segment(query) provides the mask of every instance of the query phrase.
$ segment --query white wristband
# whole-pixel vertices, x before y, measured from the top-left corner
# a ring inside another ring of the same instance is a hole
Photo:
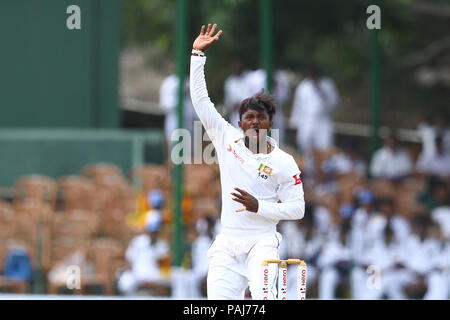
[[[204,52],[200,50],[196,49],[192,49],[192,52],[190,53],[195,54],[199,56],[203,56],[201,57],[205,56]]]

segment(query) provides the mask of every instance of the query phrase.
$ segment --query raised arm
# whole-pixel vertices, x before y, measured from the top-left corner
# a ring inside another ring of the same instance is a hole
[[[210,23],[205,33],[205,26],[202,26],[200,33],[193,43],[193,50],[191,58],[190,75],[190,87],[192,103],[197,114],[213,143],[216,147],[223,143],[222,137],[225,131],[233,128],[216,110],[208,95],[204,72],[204,66],[206,62],[206,57],[204,53],[214,42],[218,40],[222,32],[221,30],[214,35],[216,24],[211,27]]]

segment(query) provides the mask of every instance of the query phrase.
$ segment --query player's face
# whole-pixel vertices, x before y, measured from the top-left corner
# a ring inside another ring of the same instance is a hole
[[[257,139],[264,138],[273,125],[273,121],[271,121],[267,112],[263,111],[261,112],[256,110],[248,109],[242,116],[242,120],[238,122],[239,126],[245,133],[249,138],[253,138]]]

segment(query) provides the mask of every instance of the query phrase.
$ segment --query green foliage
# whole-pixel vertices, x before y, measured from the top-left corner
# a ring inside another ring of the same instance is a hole
[[[423,12],[412,5],[418,1],[402,0],[381,0],[377,1],[363,0],[272,0],[273,24],[274,67],[292,70],[300,74],[303,66],[306,62],[313,59],[321,65],[323,70],[335,79],[342,90],[369,84],[369,31],[366,27],[366,7],[377,2],[381,9],[382,28],[381,32],[383,96],[394,104],[420,107],[428,98],[429,91],[418,86],[413,76],[418,66],[403,67],[402,61],[411,54],[418,52],[431,43],[447,36],[450,18],[430,10]],[[228,74],[230,57],[235,53],[245,57],[249,68],[261,68],[260,0],[193,0],[188,2],[188,52],[191,41],[195,38],[201,25],[211,22],[217,23],[224,33],[220,41],[212,50],[209,56],[207,73],[209,88],[212,96],[216,101],[221,99],[223,82]],[[124,19],[124,45],[141,45],[151,43],[161,49],[167,57],[173,57],[176,0],[125,0]],[[399,90],[415,91],[415,101],[396,100]],[[440,6],[450,7],[449,1],[433,0],[419,0],[427,5],[432,5],[434,10]],[[361,103],[368,105],[369,97],[363,97]],[[368,91],[366,87],[359,90]]]

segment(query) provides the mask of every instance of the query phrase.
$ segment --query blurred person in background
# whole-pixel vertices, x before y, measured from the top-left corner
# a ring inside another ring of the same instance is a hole
[[[191,250],[192,258],[192,270],[195,280],[195,285],[197,292],[197,297],[206,297],[207,293],[206,290],[208,267],[209,269],[209,260],[207,257],[207,252],[211,245],[216,235],[216,219],[211,215],[199,220],[197,224],[198,237],[193,241]]]
[[[447,288],[446,293],[443,290],[443,295],[442,299],[450,299],[450,238],[447,237],[440,257],[438,266],[438,270],[442,272],[442,280],[446,287]]]
[[[249,72],[246,68],[243,58],[237,55],[233,55],[231,62],[231,69],[232,73],[226,79],[224,85],[224,105],[227,111],[230,115],[229,118],[229,122],[238,129],[239,113],[239,107],[242,101],[246,98],[251,95],[248,86],[246,78]]]
[[[378,241],[383,238],[383,231],[387,225],[391,226],[396,241],[402,243],[407,240],[410,234],[410,225],[408,220],[395,212],[395,203],[393,199],[388,197],[378,199],[376,205],[377,208],[376,213],[371,215],[367,222],[367,226],[365,232],[367,242]]]
[[[207,257],[207,252],[211,245],[216,235],[217,219],[212,216],[214,215],[208,215],[198,219],[195,223],[195,231],[197,234],[196,238],[192,241],[191,248],[191,268],[174,268],[172,275],[172,297],[184,299],[205,297],[207,294],[207,276],[209,265],[209,260]]]
[[[450,240],[450,204],[448,201],[446,205],[435,208],[431,211],[431,215],[432,219],[435,223],[439,225],[441,232],[443,236],[446,240]]]
[[[411,281],[411,274],[405,267],[404,259],[408,259],[405,250],[405,242],[401,243],[395,239],[394,232],[392,226],[387,223],[382,232],[382,237],[374,241],[370,241],[364,242],[364,246],[362,251],[355,263],[351,273],[351,277],[352,295],[354,299],[380,299],[384,298],[391,299],[405,299],[404,289]]]
[[[422,147],[421,152],[423,156],[427,156],[430,154],[434,154],[435,150],[435,143],[436,131],[430,120],[428,116],[420,116],[418,121],[417,128],[417,133],[421,141]]]
[[[442,244],[439,238],[433,235],[433,230],[436,230],[434,225],[428,213],[424,213],[413,216],[412,227],[412,233],[408,240],[404,249],[408,256],[405,260],[405,266],[410,270],[412,277],[411,281],[405,289],[407,297],[412,298],[419,298],[432,299],[437,298],[442,299],[447,292],[447,287],[439,268],[441,262]]]
[[[32,264],[30,255],[26,247],[17,242],[13,240],[8,240],[6,244],[7,252],[2,262],[3,266],[3,275],[11,284],[12,282],[14,288],[17,293],[23,293],[27,292],[32,279]]]
[[[450,152],[450,126],[449,128],[447,117],[442,114],[437,114],[432,117],[428,116],[421,116],[418,121],[417,132],[422,143],[422,153],[426,156],[431,153],[432,155],[435,151],[436,146],[435,144],[435,140],[437,136],[441,136],[442,140],[442,147],[444,152],[446,153]]]
[[[345,287],[349,282],[351,257],[350,242],[350,225],[347,223],[342,223],[339,227],[339,233],[336,239],[330,239],[325,243],[321,252],[318,258],[317,265],[319,269],[318,282],[319,286],[318,298],[327,300],[334,299],[337,297],[342,298],[347,296],[345,289],[349,289]],[[344,289],[344,290],[337,290],[338,288]]]
[[[355,203],[356,207],[351,219],[351,234],[350,232],[351,240],[352,256],[353,260],[357,261],[361,257],[364,252],[364,248],[366,233],[367,225],[369,220],[375,212],[374,201],[375,203],[375,195],[370,189],[364,188],[359,190],[356,196]]]
[[[435,136],[441,136],[442,138],[442,143],[444,152],[449,153],[450,153],[450,127],[448,121],[448,116],[449,115],[439,114],[434,117],[433,121],[435,133]]]
[[[164,196],[162,191],[158,189],[153,189],[148,192],[147,197],[147,201],[151,208],[146,214],[145,223],[145,225],[149,225],[153,220],[155,216],[162,218],[162,211],[164,207],[165,203],[165,201]]]
[[[76,248],[71,252],[66,255],[59,261],[53,265],[47,276],[49,281],[50,292],[55,293],[59,293],[54,291],[62,287],[67,287],[68,276],[68,272],[69,268],[75,266],[79,268],[81,278],[82,277],[87,277],[94,276],[96,271],[95,269],[94,258],[93,254],[92,249],[87,246],[81,246]]]
[[[401,180],[408,176],[412,173],[413,163],[409,152],[405,149],[400,147],[397,138],[392,134],[385,138],[383,146],[375,152],[372,158],[370,166],[370,173],[374,179],[386,179],[396,181]]]
[[[424,206],[428,210],[432,210],[436,208],[445,206],[449,205],[449,201],[450,195],[448,184],[442,179],[438,177],[434,176],[428,176],[428,180],[427,182],[426,189],[418,195],[418,202]]]
[[[416,164],[416,168],[419,173],[438,176],[444,179],[450,177],[450,152],[448,152],[444,149],[443,140],[442,136],[439,135],[434,138],[434,148],[430,151],[422,150],[419,156]]]
[[[306,66],[305,73],[305,77],[296,88],[289,122],[291,127],[297,129],[296,138],[297,147],[301,153],[307,155],[314,150],[326,150],[334,145],[334,130],[332,117],[332,113],[339,103],[339,95],[334,83],[330,78],[321,76],[319,69],[313,62]]]
[[[342,174],[355,173],[361,176],[365,176],[367,172],[367,166],[366,162],[363,158],[360,153],[359,147],[355,141],[350,139],[345,142],[342,147],[342,151],[337,154],[333,157],[336,164],[337,173]]]
[[[130,266],[130,268],[122,273],[118,281],[118,288],[121,293],[127,295],[133,295],[137,293],[141,285],[150,282],[157,282],[163,278],[159,263],[163,259],[168,257],[170,248],[165,240],[161,240],[159,235],[162,224],[162,218],[157,214],[153,214],[147,221],[145,228],[145,233],[137,236],[132,239],[125,253],[125,257]]]
[[[319,257],[323,247],[331,237],[328,224],[331,223],[328,211],[322,207],[314,204],[313,202],[308,202],[305,206],[305,217],[301,223],[294,221],[283,221],[279,224],[279,228],[284,240],[280,246],[280,259],[286,259],[294,257],[304,260],[307,264],[307,290],[310,296],[317,295],[317,290],[319,273],[317,263]],[[287,292],[289,300],[296,300],[296,284],[297,270],[294,268],[288,268],[288,288]]]
[[[177,115],[178,97],[179,79],[176,74],[171,74],[164,79],[160,87],[159,94],[159,106],[165,113],[164,129],[168,148],[168,157],[170,158],[172,147],[179,141],[172,141],[172,134],[178,127],[178,119]],[[189,78],[186,78],[184,82],[183,109],[183,121],[182,126],[190,132],[191,136],[191,143],[193,142],[194,122],[199,119],[193,111],[189,90]]]

